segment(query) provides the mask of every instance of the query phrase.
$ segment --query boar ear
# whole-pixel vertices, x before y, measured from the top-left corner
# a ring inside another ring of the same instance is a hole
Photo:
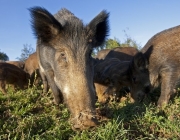
[[[105,40],[108,35],[109,31],[109,22],[108,24],[109,12],[108,14],[105,10],[101,12],[88,24],[87,28],[88,34],[87,33],[89,41],[92,42],[94,47],[97,47],[103,44]]]
[[[139,52],[134,56],[132,62],[133,60],[133,67],[137,70],[143,71],[143,70],[147,69],[148,65],[148,63],[146,59],[144,54],[141,52]]]
[[[62,28],[62,25],[55,19],[53,15],[49,13],[46,9],[39,7],[34,7],[29,9],[31,16],[32,30],[33,28],[34,34],[34,35],[44,43],[47,43],[51,41],[58,33]]]

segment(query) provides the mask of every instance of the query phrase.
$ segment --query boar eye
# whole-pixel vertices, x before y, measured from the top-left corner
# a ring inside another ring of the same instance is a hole
[[[60,55],[61,59],[65,61],[66,61],[66,57],[65,53],[61,52]]]
[[[61,62],[66,62],[67,60],[65,52],[59,52],[57,57],[59,58],[57,59],[59,63],[60,63],[64,64]]]

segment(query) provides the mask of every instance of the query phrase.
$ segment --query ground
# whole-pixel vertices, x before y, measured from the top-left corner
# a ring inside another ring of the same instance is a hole
[[[69,122],[70,114],[68,110],[64,104],[58,105],[53,104],[53,97],[51,92],[45,95],[42,94],[42,90],[35,87],[33,87],[26,90],[12,91],[10,88],[7,95],[3,95],[0,91],[0,139],[31,139],[52,140],[56,139],[61,140],[65,140],[69,139],[74,140],[103,140],[110,139],[108,140],[123,139],[164,139],[162,138],[171,139],[178,139],[180,136],[180,97],[176,96],[173,101],[172,99],[167,107],[162,110],[156,106],[156,102],[158,98],[158,91],[154,91],[152,95],[146,98],[144,102],[139,104],[131,102],[129,96],[124,95],[121,102],[112,102],[108,104],[104,105],[96,103],[97,116],[100,122],[100,125],[92,129],[81,131],[74,131],[72,130]]]

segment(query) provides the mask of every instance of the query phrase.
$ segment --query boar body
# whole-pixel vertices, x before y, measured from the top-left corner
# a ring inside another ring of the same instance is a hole
[[[41,82],[41,78],[39,70],[39,66],[37,57],[37,53],[35,52],[30,55],[29,56],[26,60],[25,62],[24,71],[30,75],[30,86],[34,85],[32,84],[34,83],[37,87]],[[47,93],[48,89],[46,88],[49,88],[45,85],[44,87],[43,85],[43,92],[46,93]]]
[[[5,94],[7,93],[5,88],[7,83],[8,84],[13,85],[13,87],[19,87],[21,89],[27,88],[28,86],[28,81],[29,77],[28,77],[27,73],[26,73],[21,69],[17,67],[14,65],[6,63],[0,63],[0,87],[1,91]]]
[[[95,66],[94,68],[95,70],[94,80],[96,91],[98,97],[98,101],[102,103],[106,103],[110,98],[112,99],[115,94],[115,100],[116,100],[120,97],[119,92],[122,87],[125,87],[129,85],[127,78],[130,61],[120,61],[120,60],[116,58],[112,58],[110,59],[100,60]]]
[[[157,103],[158,106],[163,106],[167,104],[172,94],[173,95],[174,94],[174,90],[179,83],[180,77],[180,70],[179,72],[180,66],[180,26],[177,26],[163,31],[153,36],[146,44],[142,49],[135,59],[133,59],[131,66],[130,78],[132,79],[131,93],[133,98],[138,101],[143,99],[145,95],[150,93],[149,92],[153,89],[159,86],[161,86],[161,94]]]
[[[126,77],[122,77],[122,74],[125,74],[128,69],[127,69],[130,62],[126,62],[129,61],[131,61],[135,54],[139,52],[138,51],[136,48],[132,47],[115,47],[117,48],[110,49],[106,49],[99,51],[96,57],[95,56],[97,64],[99,65],[95,67],[96,70],[94,71],[98,71],[101,76],[103,72],[103,75],[107,74],[105,78],[113,76],[112,77],[112,82],[117,84],[112,84],[110,87],[110,83],[106,84],[103,83],[105,79],[100,78],[98,82],[96,78],[95,81],[95,83],[96,93],[98,97],[98,101],[102,103],[106,103],[109,99],[109,98],[115,100],[113,99],[114,97],[117,102],[119,100],[120,96],[119,90],[123,87],[125,86],[129,86],[130,82],[127,82],[127,84],[125,84],[122,82],[123,80],[128,81],[124,79]],[[111,67],[107,70],[109,71],[104,72],[104,69],[108,68],[106,67]],[[118,62],[119,59],[122,62]],[[98,58],[100,61],[98,62]],[[116,61],[116,62],[114,61],[115,59]],[[112,60],[107,60],[110,59]],[[116,64],[118,65],[113,65]],[[111,96],[114,95],[116,96]]]
[[[24,67],[25,63],[22,61],[4,61],[7,63],[12,64],[22,69],[24,69]]]

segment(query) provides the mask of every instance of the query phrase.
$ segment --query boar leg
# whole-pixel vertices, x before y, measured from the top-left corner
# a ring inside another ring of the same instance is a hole
[[[42,73],[40,69],[39,72],[42,79],[43,85],[43,92],[44,94],[48,92],[49,88],[48,90],[48,84],[47,79],[44,73],[43,72]]]
[[[157,105],[161,107],[164,107],[169,101],[171,94],[173,94],[173,92],[176,80],[175,81],[175,76],[172,76],[174,75],[170,72],[164,72],[162,75],[161,91],[161,94],[158,100],[158,101]]]
[[[54,75],[53,70],[48,70],[50,71],[46,71],[46,76],[48,80],[48,84],[49,84],[54,96],[55,102],[57,104],[59,104],[63,102],[63,96],[61,92],[56,85],[54,79]]]
[[[5,94],[8,93],[6,92],[5,87],[6,85],[4,80],[0,80],[0,89],[4,95]]]

